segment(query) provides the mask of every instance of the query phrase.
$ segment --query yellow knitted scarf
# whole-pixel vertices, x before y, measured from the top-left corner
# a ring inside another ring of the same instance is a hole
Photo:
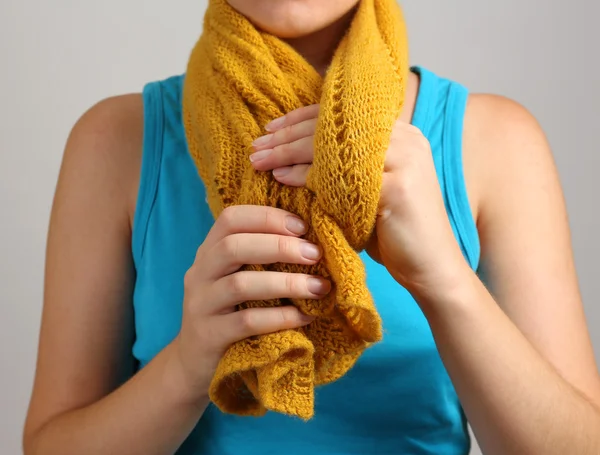
[[[320,245],[324,252],[322,262],[314,266],[279,264],[268,266],[246,266],[246,270],[268,270],[314,274],[326,277],[334,283],[334,290],[323,300],[286,300],[245,302],[240,308],[286,305],[292,304],[317,318],[304,329],[284,331],[241,341],[230,347],[220,362],[210,388],[210,399],[224,412],[246,415],[260,415],[270,410],[310,419],[314,413],[314,386],[337,380],[352,367],[366,347],[382,338],[381,321],[365,283],[364,266],[357,252],[364,248],[374,231],[386,149],[389,145],[392,128],[402,108],[409,67],[406,35],[402,13],[395,0],[361,0],[347,33],[338,46],[326,76],[322,78],[302,57],[283,41],[256,28],[224,0],[211,0],[205,17],[203,34],[192,52],[185,81],[183,102],[184,122],[189,149],[205,185],[211,210],[216,218],[228,205],[251,204],[278,207],[296,214],[308,223],[309,230],[305,238]],[[263,134],[266,123],[298,107],[321,103],[315,138],[315,155],[306,188],[286,187],[275,181],[270,172],[257,172],[250,165],[251,142]]]

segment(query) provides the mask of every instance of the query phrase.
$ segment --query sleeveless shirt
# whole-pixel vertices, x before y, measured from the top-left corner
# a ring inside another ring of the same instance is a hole
[[[439,355],[427,321],[413,298],[377,263],[364,252],[360,254],[366,267],[367,283],[383,321],[384,339],[366,351],[354,367],[341,380],[316,389],[314,418],[308,422],[274,413],[259,418],[225,415],[211,404],[178,453],[182,455],[275,454],[364,454],[464,455],[469,452],[470,444],[465,418],[457,396]],[[133,229],[132,245],[136,274],[134,301],[136,337],[132,352],[142,368],[177,335],[181,325],[184,275],[214,222],[206,201],[205,189],[188,151],[182,121],[182,87],[185,74],[145,85],[144,92],[144,134],[140,184]],[[462,166],[462,128],[468,92],[462,85],[437,76],[424,68],[416,67],[412,69],[421,79],[412,122],[429,139],[437,174],[451,226],[464,255],[474,270],[478,265],[480,250],[477,232],[468,201]]]

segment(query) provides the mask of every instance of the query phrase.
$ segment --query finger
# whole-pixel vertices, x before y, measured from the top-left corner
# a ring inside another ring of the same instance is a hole
[[[239,233],[261,233],[285,235],[298,236],[305,234],[307,229],[305,222],[295,215],[289,212],[279,209],[266,206],[241,205],[228,207],[221,213],[207,237],[201,249],[205,246],[213,245],[222,239],[229,235]]]
[[[314,143],[314,136],[307,136],[292,142],[279,145],[273,148],[260,151],[250,155],[250,160],[255,169],[259,171],[268,171],[276,168],[298,164],[308,164],[312,163],[314,152],[313,141]]]
[[[290,166],[274,169],[273,174],[274,178],[281,183],[290,186],[305,186],[307,182],[307,177],[310,170],[311,165],[303,164],[299,164],[301,165]]]
[[[318,104],[314,104],[300,108],[290,112],[282,117],[275,119],[265,126],[265,131],[272,133],[290,125],[296,124],[308,119],[317,118],[320,106]]]
[[[236,305],[246,301],[279,299],[280,298],[305,299],[320,299],[329,293],[331,289],[331,283],[324,278],[297,273],[288,273],[265,271],[242,271],[224,277],[216,281],[213,286],[216,299],[211,302],[212,310],[216,313],[221,313],[228,310],[233,311]]]
[[[289,125],[273,133],[268,134],[257,139],[253,143],[254,151],[260,151],[273,148],[279,145],[289,143],[308,136],[313,136],[316,130],[317,118],[311,118],[295,124]]]
[[[219,278],[232,273],[239,269],[243,265],[248,265],[281,263],[311,265],[319,261],[322,253],[319,247],[305,240],[289,236],[268,234],[244,234],[233,234],[224,238],[216,244],[208,254],[211,259],[211,270],[207,273],[214,278]]]
[[[252,308],[234,312],[223,316],[217,317],[215,323],[220,326],[217,333],[221,333],[226,343],[230,344],[253,336],[266,334],[288,329],[298,328],[306,325],[313,321],[315,318],[302,314],[295,306],[285,306],[273,308]]]

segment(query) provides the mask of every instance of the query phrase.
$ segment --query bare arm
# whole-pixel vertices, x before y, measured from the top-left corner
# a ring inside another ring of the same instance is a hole
[[[172,453],[184,439],[202,413],[202,409],[185,403],[177,397],[177,380],[166,365],[167,356],[161,354],[139,374],[119,388],[133,373],[133,360],[130,354],[133,337],[131,296],[134,276],[130,245],[132,209],[135,203],[141,152],[142,122],[142,100],[138,94],[104,101],[85,114],[74,128],[67,145],[54,202],[48,240],[44,306],[35,384],[24,436],[25,454],[79,454],[120,453],[161,454]]]
[[[574,454],[583,455],[600,453],[600,382],[585,321],[573,263],[566,211],[558,178],[547,142],[535,120],[521,107],[505,99],[487,96],[473,96],[470,102],[465,125],[465,158],[467,177],[479,213],[478,222],[482,246],[482,271],[491,294],[474,274],[466,272],[459,284],[442,298],[420,302],[430,322],[438,347],[480,444],[485,454]]]

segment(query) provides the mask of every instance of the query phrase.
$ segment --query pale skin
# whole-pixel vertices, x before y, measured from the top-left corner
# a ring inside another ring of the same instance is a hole
[[[486,454],[600,454],[600,382],[587,329],[573,263],[566,209],[551,152],[539,125],[525,109],[510,100],[490,95],[471,95],[466,112],[463,154],[468,193],[482,244],[482,268],[486,285],[470,270],[456,244],[444,209],[428,142],[410,123],[419,81],[411,74],[404,109],[387,153],[376,238],[369,250],[415,298],[430,323],[439,350],[481,447]],[[302,239],[302,228],[292,214],[269,208],[238,207],[221,216],[198,251],[196,261],[186,275],[182,331],[144,370],[132,376],[131,342],[133,337],[131,295],[134,277],[130,243],[141,161],[143,114],[140,94],[107,99],[91,109],[76,123],[67,145],[53,207],[48,243],[44,308],[36,379],[24,435],[25,455],[66,454],[138,454],[165,455],[175,452],[200,418],[208,403],[207,388],[218,359],[230,343],[248,336],[298,326],[311,322],[293,308],[233,311],[236,304],[247,299],[278,297],[318,298],[329,291],[329,283],[298,275],[236,273],[241,264],[281,261],[307,264],[316,261]],[[262,27],[289,40],[319,71],[323,71],[357,1],[282,1],[276,12],[264,15],[266,0],[230,1]],[[312,137],[318,105],[297,110],[269,128],[275,135],[256,147],[256,152],[273,151],[253,164],[259,172],[271,172],[286,185],[303,185],[312,159]],[[316,6],[322,9],[319,15],[309,13]],[[281,168],[292,171],[282,178]]]

